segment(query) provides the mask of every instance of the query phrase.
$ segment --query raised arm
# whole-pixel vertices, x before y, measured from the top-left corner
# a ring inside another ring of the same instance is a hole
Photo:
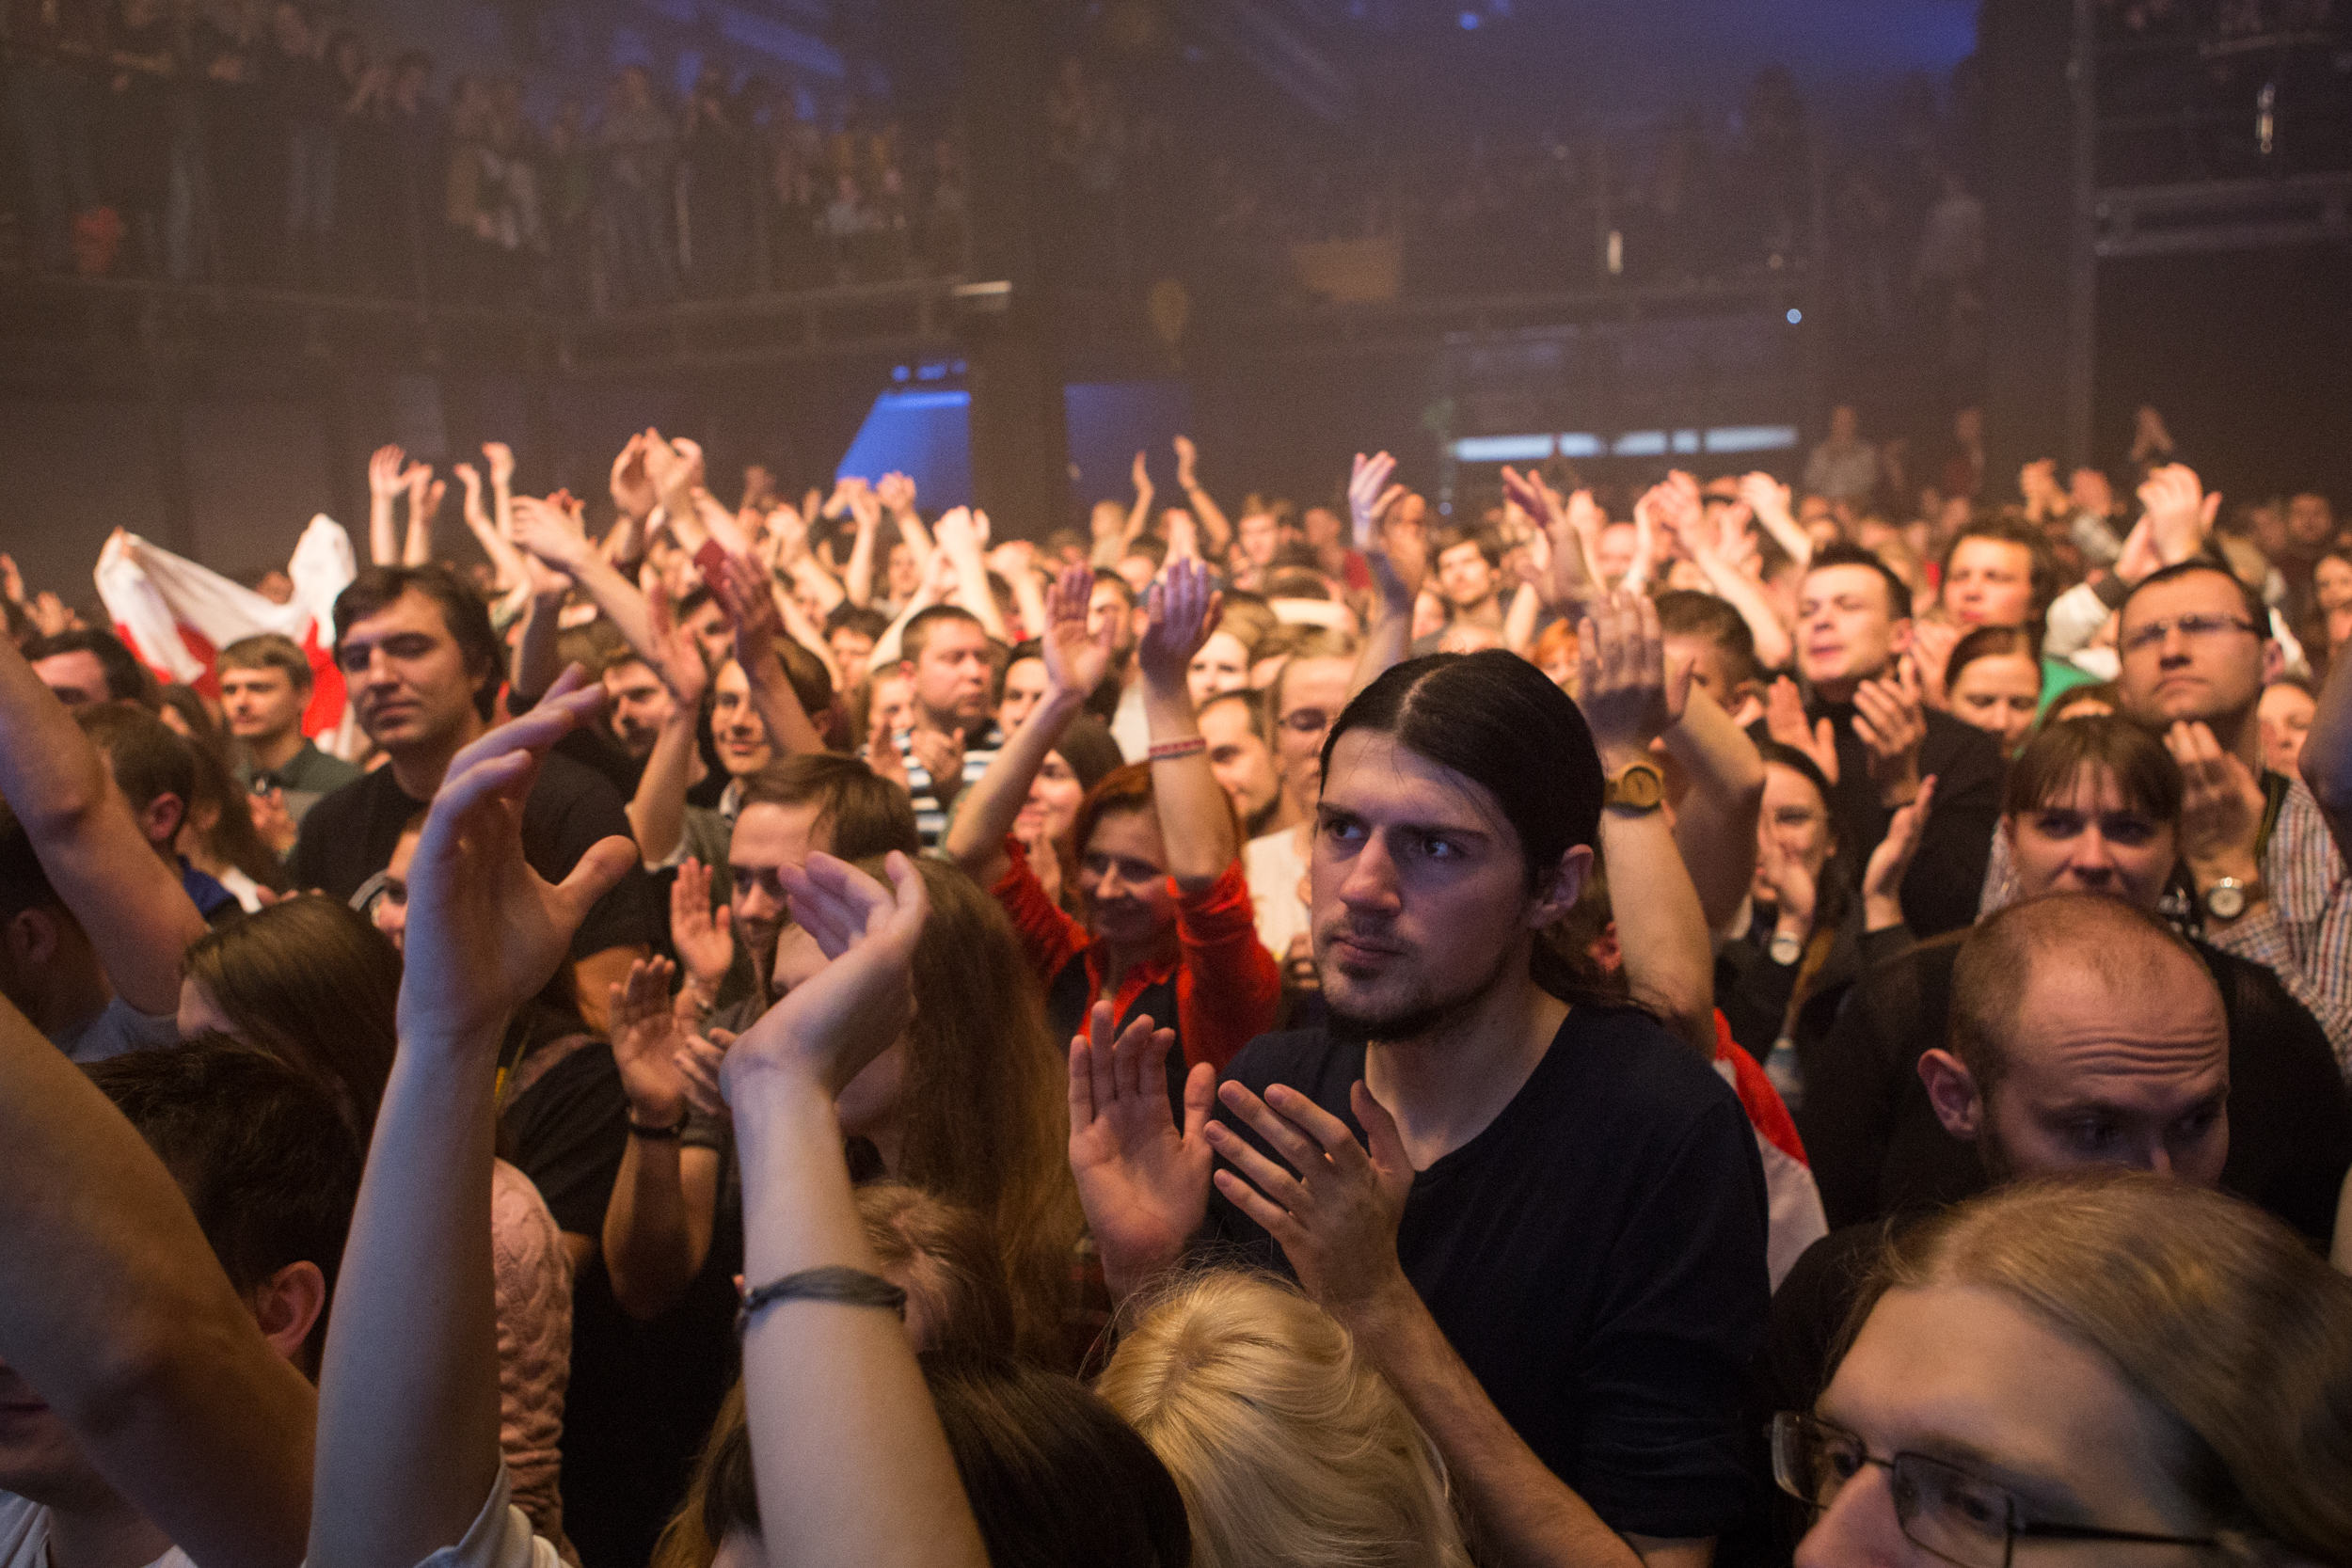
[[[293,1568],[301,1561],[309,1522],[316,1395],[302,1374],[274,1350],[232,1287],[167,1168],[105,1097],[5,999],[0,999],[0,1357],[58,1414],[103,1476],[197,1562]]]
[[[461,463],[453,466],[462,488],[461,515],[469,530],[495,567],[498,586],[507,588],[523,579],[524,572],[520,554],[503,534],[483,504],[483,477],[472,464]]]
[[[744,671],[754,706],[768,730],[771,745],[792,754],[818,754],[827,748],[792,686],[778,644],[785,632],[768,571],[747,558],[732,554],[707,558],[723,563],[708,585],[735,629],[737,659]]]
[[[1366,557],[1375,584],[1375,604],[1371,624],[1349,683],[1351,699],[1409,653],[1414,610],[1427,575],[1428,556],[1425,524],[1405,505],[1406,487],[1389,483],[1396,461],[1384,451],[1372,458],[1357,453],[1348,493],[1355,547]]]
[[[1007,631],[987,578],[979,529],[974,512],[959,507],[939,517],[936,530],[938,546],[955,568],[959,603],[979,620],[991,637],[1007,641]]]
[[[903,854],[888,858],[889,888],[823,853],[784,873],[795,919],[831,960],[816,976],[796,986],[726,1053],[721,1079],[735,1118],[743,1176],[746,1282],[753,1292],[742,1333],[744,1387],[766,1560],[775,1568],[853,1562],[878,1568],[986,1568],[988,1557],[922,1375],[866,1239],[842,1153],[837,1095],[858,1071],[898,1038],[913,1016],[912,959],[929,911],[921,873]],[[804,1288],[821,1282],[862,1290],[869,1298],[851,1305]]]
[[[1689,791],[1677,811],[1672,832],[1685,865],[1696,887],[1709,929],[1723,929],[1733,917],[1752,884],[1765,774],[1761,754],[1747,735],[1708,692],[1688,682],[1688,671],[1669,672],[1668,691],[1681,691],[1681,711],[1661,736],[1666,751],[1677,761],[1689,782]]]
[[[516,695],[532,700],[548,689],[562,670],[559,649],[561,613],[573,586],[572,577],[501,541],[501,546],[516,559],[520,575],[518,581],[529,593],[514,661],[513,683]],[[571,499],[560,492],[539,505],[552,524],[569,535],[571,556],[587,562],[596,555],[584,537],[583,518],[567,505]]]
[[[1662,809],[1610,806],[1601,813],[1599,849],[1608,871],[1613,916],[1629,987],[1635,998],[1657,1008],[1683,1038],[1711,1062],[1714,1053],[1712,951],[1708,922],[1692,878]],[[1656,766],[1649,746],[1673,721],[1663,647],[1655,604],[1645,596],[1620,590],[1599,600],[1580,629],[1580,705],[1587,719],[1605,776],[1613,780],[1635,764]],[[1752,806],[1747,815],[1747,864],[1753,863],[1756,831]]]
[[[175,873],[150,847],[98,749],[32,670],[12,641],[0,636],[0,794],[22,823],[56,892],[87,934],[115,991],[132,1006],[149,1015],[169,1016],[178,1010],[182,955],[207,928]]]
[[[635,847],[617,836],[593,845],[561,885],[549,886],[525,863],[520,833],[522,807],[548,747],[602,704],[601,689],[580,690],[576,668],[530,713],[459,752],[434,800],[409,870],[405,970],[399,1001],[398,1048],[380,1111],[344,1256],[320,1383],[317,1465],[309,1561],[344,1568],[411,1568],[466,1538],[497,1493],[501,1471],[490,1202],[496,1057],[510,1013],[554,974],[587,911],[636,860]],[[519,1513],[488,1528],[516,1529]]]
[[[1152,788],[1170,875],[1181,892],[1200,892],[1215,884],[1240,855],[1241,847],[1231,801],[1216,779],[1200,735],[1188,684],[1189,662],[1216,626],[1222,596],[1211,587],[1210,573],[1197,562],[1179,562],[1152,589],[1148,602],[1148,622],[1137,653],[1143,677],[1143,697],[1151,738]]]
[[[1208,554],[1221,560],[1233,540],[1233,528],[1215,499],[1199,482],[1197,472],[1198,451],[1196,445],[1187,436],[1178,436],[1172,440],[1177,461],[1179,487],[1207,537]]]
[[[437,479],[431,465],[416,465],[405,475],[408,505],[407,529],[400,563],[413,567],[431,563],[433,527],[446,496],[446,482]]]
[[[852,508],[861,503],[882,506],[908,543],[914,547],[919,560],[929,561],[935,547],[933,538],[923,523],[917,507],[918,490],[913,477],[895,471],[884,474],[878,484],[869,488],[859,481],[859,489],[852,496]]]
[[[602,1227],[603,1256],[615,1299],[631,1317],[649,1321],[676,1305],[707,1259],[714,1226],[721,1161],[717,1149],[684,1147],[671,1132],[687,1121],[686,1081],[676,1058],[687,1045],[668,991],[675,966],[657,957],[633,962],[627,982],[612,987],[608,1012],[612,1051],[628,1098],[630,1132]]]
[[[844,590],[850,603],[861,609],[867,608],[872,602],[872,588],[881,511],[879,505],[852,506],[850,510],[854,522],[855,535],[850,558],[844,569]]]
[[[506,443],[494,441],[483,444],[482,451],[487,465],[493,503],[493,525],[500,538],[511,540],[513,532],[512,512],[513,485],[516,461],[512,449]]]
[[[589,545],[561,508],[527,496],[514,499],[516,541],[522,549],[550,569],[572,578],[594,600],[602,615],[612,623],[638,655],[652,663],[661,657],[663,642],[652,626],[645,595],[601,550]]]
[[[1092,570],[1081,566],[1067,568],[1045,595],[1045,626],[1040,639],[1048,677],[1048,690],[998,752],[979,780],[963,791],[943,838],[942,849],[985,887],[994,886],[1009,867],[1004,846],[1038,772],[1108,668],[1115,627],[1106,618],[1096,635],[1088,634],[1088,610],[1092,586]]]
[[[679,845],[695,746],[699,704],[709,677],[691,631],[672,623],[665,595],[656,593],[648,606],[656,633],[661,643],[661,657],[646,661],[667,687],[672,704],[626,811],[644,863],[650,868],[666,864]]]
[[[399,565],[401,558],[394,512],[395,501],[407,488],[405,452],[399,446],[388,444],[373,451],[368,466],[370,502],[369,536],[371,563],[377,565]]]

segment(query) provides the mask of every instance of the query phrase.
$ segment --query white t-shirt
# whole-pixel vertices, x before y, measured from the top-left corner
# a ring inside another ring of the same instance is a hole
[[[419,1568],[564,1568],[554,1546],[534,1532],[528,1519],[511,1504],[509,1481],[502,1463],[492,1491],[474,1523],[459,1544],[430,1555]],[[0,1493],[0,1568],[49,1568],[47,1546],[50,1526],[50,1510],[12,1494]],[[187,1554],[173,1546],[148,1568],[197,1568]]]
[[[1311,930],[1311,914],[1298,890],[1310,868],[1308,858],[1300,851],[1296,831],[1286,828],[1250,841],[1244,849],[1245,868],[1257,933],[1263,943],[1279,962],[1284,959],[1294,937]]]
[[[0,1568],[49,1568],[47,1549],[52,1512],[46,1507],[12,1494],[0,1492]],[[149,1568],[195,1568],[192,1560],[176,1547],[167,1550]]]

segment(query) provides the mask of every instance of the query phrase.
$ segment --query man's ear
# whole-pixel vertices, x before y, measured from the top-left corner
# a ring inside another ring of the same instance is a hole
[[[1899,657],[1911,651],[1913,645],[1915,622],[1910,616],[1895,618],[1890,625],[1890,652],[1893,656]]]
[[[307,1341],[328,1304],[328,1291],[322,1271],[314,1261],[301,1260],[284,1266],[248,1293],[248,1304],[262,1333],[279,1355],[295,1365],[303,1365]]]
[[[2262,645],[2261,663],[2262,682],[2265,687],[2279,680],[2285,672],[2286,656],[2282,645],[2274,639],[2265,638]]]
[[[184,801],[174,792],[167,791],[154,797],[138,813],[140,829],[151,845],[167,847],[174,842],[184,816]]]
[[[1915,1067],[1939,1121],[1951,1135],[1963,1141],[1975,1141],[1981,1133],[1986,1113],[1983,1100],[1969,1069],[1950,1052],[1937,1047],[1922,1053]]]
[[[59,910],[37,905],[19,911],[0,926],[0,942],[6,942],[8,962],[21,974],[33,967],[46,967],[57,958],[62,933],[59,925]]]
[[[1580,845],[1570,847],[1563,856],[1547,885],[1537,888],[1537,900],[1527,920],[1530,928],[1540,930],[1565,916],[1577,902],[1593,865],[1594,852],[1591,847]]]

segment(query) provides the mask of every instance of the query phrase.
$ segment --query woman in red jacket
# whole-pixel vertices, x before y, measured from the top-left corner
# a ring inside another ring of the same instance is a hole
[[[958,808],[943,847],[1003,902],[1046,988],[1049,1023],[1065,1041],[1083,1031],[1096,1001],[1111,1003],[1119,1028],[1139,1014],[1177,1032],[1179,1047],[1168,1056],[1171,1097],[1178,1104],[1188,1066],[1204,1061],[1221,1069],[1250,1038],[1271,1027],[1279,992],[1279,971],[1256,938],[1235,816],[1212,770],[1187,687],[1189,661],[1216,626],[1220,598],[1197,562],[1176,562],[1150,594],[1148,626],[1137,647],[1151,740],[1150,759],[1117,769],[1089,792],[1074,825],[1083,925],[1063,912],[1041,885],[1009,831],[1039,768],[1109,668],[1113,627],[1107,620],[1089,633],[1089,571],[1073,567],[1049,592],[1043,646],[1050,688]]]

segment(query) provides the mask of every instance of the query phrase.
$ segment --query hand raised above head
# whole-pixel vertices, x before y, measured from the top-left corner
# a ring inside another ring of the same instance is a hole
[[[884,865],[891,881],[887,887],[849,863],[818,852],[803,867],[782,869],[794,921],[815,940],[829,960],[816,975],[796,985],[729,1049],[721,1081],[729,1103],[741,1118],[761,1084],[778,1079],[811,1085],[835,1096],[865,1066],[897,1040],[914,1016],[912,960],[930,909],[921,871],[908,856],[893,851]]]
[[[537,991],[567,958],[572,937],[594,905],[637,861],[635,846],[616,835],[592,845],[561,883],[548,884],[524,860],[521,838],[522,811],[545,754],[564,733],[594,717],[605,698],[576,665],[568,667],[532,711],[492,731],[458,752],[435,797],[406,878],[409,893],[398,1026],[404,1041],[422,1037],[452,1043],[492,1043],[513,1009]]]
[[[1223,597],[1211,584],[1210,571],[1198,561],[1184,560],[1173,562],[1148,595],[1148,623],[1138,649],[1138,657],[1147,680],[1183,684],[1187,680],[1191,659],[1216,627]]]

